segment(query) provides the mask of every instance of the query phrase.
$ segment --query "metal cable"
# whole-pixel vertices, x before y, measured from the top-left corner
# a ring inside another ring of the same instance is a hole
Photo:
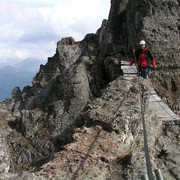
[[[134,58],[137,71],[138,82],[139,90],[139,97],[140,107],[142,119],[143,130],[144,142],[145,155],[146,161],[147,170],[148,174],[149,180],[154,180],[152,172],[150,160],[149,155],[148,145],[147,138],[146,128],[145,124],[144,111],[142,100],[140,82],[139,75],[139,71],[136,58],[134,50],[133,53]],[[126,55],[127,55],[125,47],[124,50]],[[123,44],[122,38],[121,36],[121,40]],[[133,45],[132,44],[133,49],[134,49]],[[127,60],[129,60],[128,57]],[[124,47],[124,45],[122,46]]]
[[[127,60],[130,61],[127,55],[127,52],[124,45],[122,38],[122,36],[120,36],[122,45],[123,45],[123,47]]]
[[[133,54],[134,58],[137,71],[138,82],[139,90],[140,107],[141,109],[142,122],[143,128],[144,144],[145,153],[146,163],[147,169],[149,180],[154,180],[152,172],[150,160],[149,155],[149,151],[147,139],[146,127],[145,125],[144,110],[142,100],[140,83],[139,74],[139,70],[138,70],[136,57],[134,52],[133,50]]]

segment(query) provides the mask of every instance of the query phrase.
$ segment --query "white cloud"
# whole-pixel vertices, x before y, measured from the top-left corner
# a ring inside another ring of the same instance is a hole
[[[39,8],[39,13],[41,14],[45,21],[48,21],[48,19],[52,11],[50,7],[41,7],[43,8]]]
[[[25,59],[30,56],[30,54],[28,50],[29,49],[19,49],[15,48],[14,55],[16,57],[20,59]]]
[[[71,36],[77,41],[81,40],[87,33],[94,33],[101,25],[102,20],[108,16],[110,5],[110,0],[93,0],[89,1],[83,0],[17,0],[0,0],[0,18],[0,28],[0,61],[10,58],[18,58],[22,59],[30,57],[34,57],[43,59],[47,59],[48,56],[52,56],[55,51],[57,41],[64,37]]]

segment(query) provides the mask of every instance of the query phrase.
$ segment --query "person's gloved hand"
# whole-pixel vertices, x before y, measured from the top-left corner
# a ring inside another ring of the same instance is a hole
[[[155,61],[155,59],[153,59],[152,62],[153,67],[156,68],[157,67]]]

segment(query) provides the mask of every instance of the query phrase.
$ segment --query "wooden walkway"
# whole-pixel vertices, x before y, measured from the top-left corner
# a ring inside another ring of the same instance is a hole
[[[162,100],[157,94],[154,89],[155,88],[152,88],[150,97],[149,102],[149,109],[156,114],[157,117],[163,121],[175,121],[180,120],[180,117],[173,112]],[[124,76],[137,76],[137,73],[135,65],[129,66],[129,62],[125,61],[126,60],[121,60],[121,68],[123,71]]]

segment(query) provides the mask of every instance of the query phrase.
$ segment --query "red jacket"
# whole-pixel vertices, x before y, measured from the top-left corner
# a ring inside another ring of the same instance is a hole
[[[155,60],[152,55],[150,51],[146,48],[145,49],[141,50],[143,49],[138,49],[135,53],[135,54],[137,61],[138,66],[147,67],[149,66],[149,59],[150,59],[153,66],[154,67],[156,67]],[[132,58],[130,64],[128,65],[132,65],[134,62],[134,58]]]

